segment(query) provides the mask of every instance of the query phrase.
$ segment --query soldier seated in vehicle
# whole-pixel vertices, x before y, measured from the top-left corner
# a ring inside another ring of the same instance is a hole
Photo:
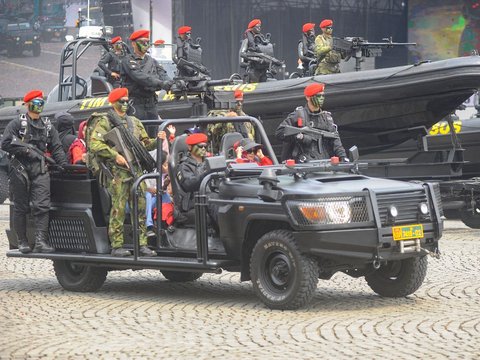
[[[235,163],[256,163],[260,166],[264,166],[273,165],[273,161],[267,156],[263,154],[262,145],[257,143],[252,140],[247,138],[241,140],[234,145],[236,156]]]
[[[324,94],[325,85],[321,83],[314,83],[307,86],[304,90],[304,94],[307,101],[306,106],[297,107],[279,126],[276,131],[275,136],[284,143],[282,150],[282,160],[293,159],[297,162],[303,163],[314,160],[329,159],[334,156],[339,157],[341,161],[346,161],[346,152],[342,144],[338,134],[337,127],[334,123],[331,113],[323,110]],[[287,132],[293,128],[305,128],[306,132],[296,131]],[[309,128],[311,129],[313,134],[307,134]]]
[[[203,133],[195,133],[187,136],[185,143],[188,147],[188,155],[183,158],[177,168],[175,176],[180,188],[175,201],[175,205],[186,220],[190,223],[194,218],[194,193],[198,191],[204,178],[208,173],[206,165],[204,161],[207,155],[208,137]],[[209,207],[208,212],[212,220],[216,219],[216,207]]]

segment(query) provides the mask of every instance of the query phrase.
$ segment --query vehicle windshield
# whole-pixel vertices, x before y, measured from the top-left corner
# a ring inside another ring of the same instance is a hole
[[[21,22],[23,23],[19,23],[9,24],[7,26],[7,30],[10,31],[15,31],[22,30],[31,29],[31,25],[27,22]]]

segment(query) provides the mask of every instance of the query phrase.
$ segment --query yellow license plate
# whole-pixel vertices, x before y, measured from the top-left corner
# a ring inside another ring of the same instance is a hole
[[[396,241],[406,240],[411,239],[422,238],[424,237],[423,226],[422,224],[412,224],[414,225],[396,226],[392,227],[393,239]]]
[[[25,41],[26,42],[24,43],[28,45],[34,43],[31,41]]]

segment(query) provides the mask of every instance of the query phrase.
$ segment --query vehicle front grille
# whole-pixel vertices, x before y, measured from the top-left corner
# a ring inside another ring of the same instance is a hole
[[[55,249],[75,251],[92,251],[87,235],[84,221],[81,219],[69,217],[63,218],[52,218],[49,227],[49,242]]]
[[[443,206],[442,203],[440,186],[438,183],[434,183],[433,186],[434,195],[440,214],[440,216],[444,216]]]
[[[390,225],[394,223],[388,219],[389,215],[388,214],[389,209],[392,205],[396,207],[398,211],[398,215],[395,219],[394,224],[399,224],[416,223],[420,221],[427,221],[431,220],[431,207],[429,206],[429,214],[424,216],[424,215],[420,218],[419,204],[424,203],[429,204],[426,193],[423,189],[418,191],[397,193],[376,194],[377,199],[378,209],[382,225]]]

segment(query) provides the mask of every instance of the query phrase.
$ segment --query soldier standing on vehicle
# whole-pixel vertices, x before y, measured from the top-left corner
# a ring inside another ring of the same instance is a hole
[[[181,59],[188,60],[188,55],[189,47],[191,44],[191,26],[182,26],[178,28],[178,36],[176,40],[176,55],[174,59],[177,65],[178,77],[191,77],[195,75],[195,71],[187,66],[182,66],[177,63]]]
[[[331,74],[336,73],[340,73],[340,69],[339,64],[342,58],[340,53],[332,49],[333,41],[332,35],[333,33],[333,21],[329,19],[325,19],[320,23],[320,27],[322,31],[322,34],[318,35],[315,40],[315,54],[318,64],[314,75]]]
[[[284,143],[282,151],[282,160],[293,159],[301,163],[313,160],[329,159],[333,156],[339,157],[341,161],[346,161],[346,153],[339,137],[333,138],[327,138],[321,135],[317,136],[302,133],[302,132],[287,136],[286,133],[286,127],[295,127],[299,128],[306,127],[315,130],[321,130],[330,133],[335,136],[338,135],[337,127],[334,123],[330,112],[322,110],[324,99],[324,89],[325,85],[321,83],[315,83],[307,86],[303,91],[307,101],[306,106],[302,107],[297,107],[279,126],[276,131],[275,136]]]
[[[156,106],[158,101],[156,91],[163,89],[167,91],[170,89],[173,83],[163,68],[157,61],[147,54],[150,44],[149,37],[151,33],[147,30],[137,30],[131,34],[130,38],[134,52],[124,57],[122,61],[122,68],[124,79],[124,85],[129,91],[131,104],[134,110],[133,116],[141,120],[151,120],[158,119],[158,114]]]
[[[90,120],[94,127],[91,131],[87,131],[87,138],[88,158],[95,158],[98,163],[103,163],[107,169],[106,187],[111,197],[111,207],[108,230],[113,256],[128,256],[132,253],[123,247],[124,241],[123,231],[127,202],[133,210],[130,194],[131,187],[135,179],[143,173],[141,166],[136,162],[127,162],[126,155],[118,152],[103,138],[115,126],[125,126],[137,141],[148,150],[156,149],[156,141],[149,138],[141,121],[135,117],[126,115],[129,100],[127,88],[116,88],[110,93],[108,99],[114,109],[109,112],[96,114],[94,118]],[[155,256],[156,252],[147,247],[145,208],[145,195],[138,195],[138,211],[140,232],[139,236],[140,256]],[[156,136],[165,138],[164,132],[159,132]],[[139,187],[144,193],[145,189],[145,182]],[[134,214],[131,212],[132,220]]]
[[[112,49],[104,54],[98,63],[98,65],[104,72],[106,76],[109,83],[111,83],[114,88],[117,88],[121,86],[121,73],[122,65],[121,65],[123,57],[125,56],[122,39],[120,36],[115,36],[117,37],[112,38],[110,42]]]
[[[13,196],[13,218],[14,228],[18,241],[18,250],[23,253],[29,253],[31,249],[28,243],[26,231],[27,225],[27,214],[31,211],[35,224],[35,244],[32,252],[52,252],[56,250],[48,244],[48,235],[50,200],[50,178],[46,162],[45,153],[49,152],[58,165],[63,166],[68,163],[57,131],[51,124],[49,119],[40,116],[44,106],[43,93],[39,90],[32,90],[25,95],[23,100],[27,108],[27,113],[21,115],[9,123],[5,129],[1,149],[11,154],[10,189]]]
[[[269,42],[265,36],[261,32],[261,20],[257,19],[253,19],[248,25],[247,29],[244,34],[244,36],[247,40],[247,52],[252,52],[263,53],[259,45],[267,45]],[[268,64],[254,61],[250,61],[250,70],[247,76],[247,82],[251,83],[258,82],[267,82],[267,76]]]
[[[316,59],[314,51],[315,47],[315,23],[305,23],[302,28],[302,37],[298,44],[297,53],[298,51],[298,56],[302,64],[303,70],[303,74],[305,77],[308,73],[310,76],[314,74],[309,72],[310,65],[314,63]]]

